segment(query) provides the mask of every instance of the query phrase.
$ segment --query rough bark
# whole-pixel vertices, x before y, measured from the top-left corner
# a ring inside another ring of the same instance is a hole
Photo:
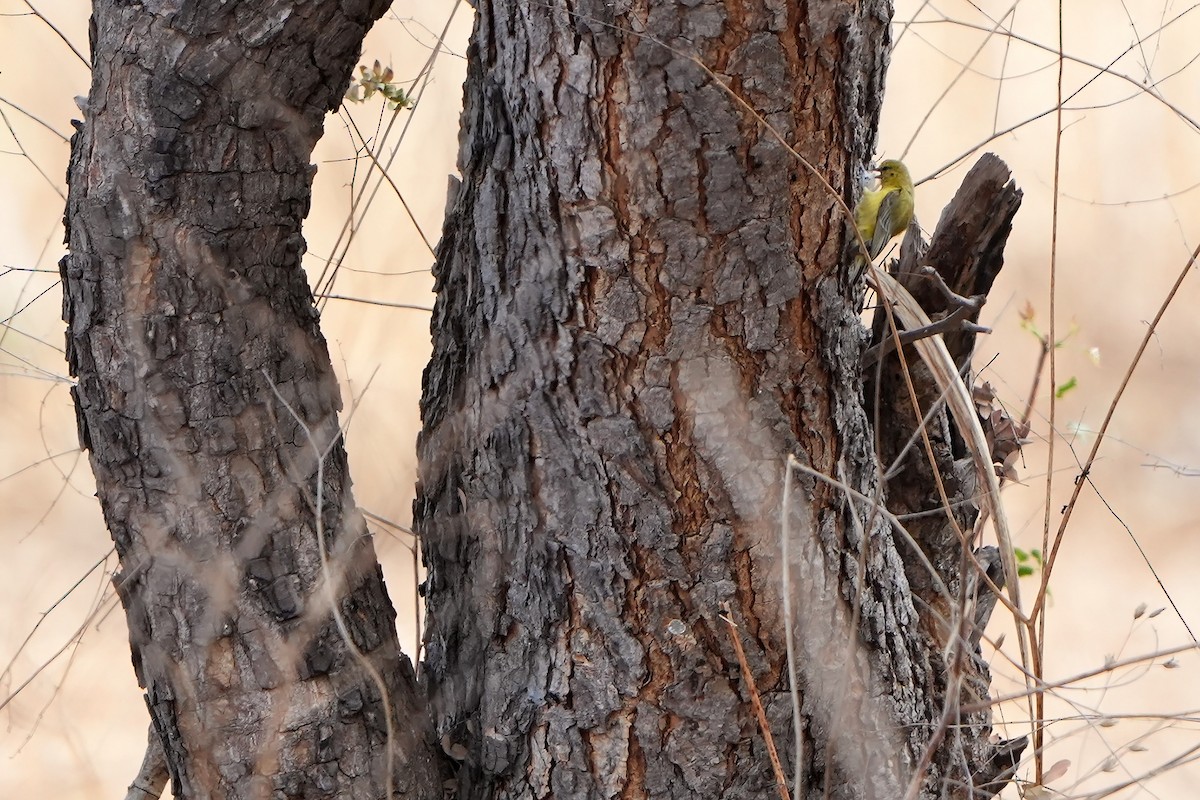
[[[841,258],[847,222],[823,184],[721,86],[739,95],[853,204],[859,170],[870,158],[889,40],[886,2],[633,3],[586,1],[570,5],[480,2],[470,49],[460,160],[463,181],[450,209],[438,255],[433,356],[423,383],[420,484],[414,514],[428,566],[427,687],[439,736],[457,759],[460,797],[773,797],[775,783],[719,611],[728,602],[738,623],[783,756],[793,762],[779,578],[779,531],[785,454],[872,497],[877,486],[872,438],[862,404],[861,357],[866,337],[858,319],[860,288],[849,284]],[[807,797],[894,799],[903,796],[943,710],[930,640],[921,634],[900,555],[881,518],[826,483],[801,478],[791,510],[804,742],[799,768]],[[921,780],[926,797],[938,796],[942,759]],[[851,516],[871,525],[863,536]]]
[[[62,262],[67,343],[81,444],[89,451],[103,513],[122,562],[115,581],[127,615],[134,664],[178,798],[383,798],[388,746],[396,756],[395,785],[406,797],[441,797],[408,662],[399,652],[390,605],[363,519],[354,504],[336,417],[341,401],[300,259],[314,167],[308,163],[327,111],[337,108],[366,31],[388,6],[386,1],[228,3],[218,0],[142,3],[96,0],[92,28],[93,80],[85,118],[73,140],[67,220],[70,254]],[[334,597],[358,657],[339,633],[327,597]],[[388,716],[404,721],[389,744],[386,733]],[[326,582],[319,531],[328,554]]]

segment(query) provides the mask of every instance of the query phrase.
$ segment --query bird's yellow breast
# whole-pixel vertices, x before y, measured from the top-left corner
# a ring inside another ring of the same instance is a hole
[[[874,237],[879,208],[886,195],[898,191],[898,187],[884,187],[877,190],[869,190],[864,193],[855,211],[855,218],[856,226],[865,242],[870,243]]]

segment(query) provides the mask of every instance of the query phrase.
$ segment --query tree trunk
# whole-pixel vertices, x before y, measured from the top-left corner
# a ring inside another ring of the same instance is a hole
[[[115,581],[128,618],[133,660],[177,796],[189,798],[382,798],[390,782],[407,797],[440,798],[442,788],[428,748],[411,665],[399,652],[390,604],[365,526],[354,504],[338,427],[339,393],[300,261],[313,172],[309,159],[327,111],[337,108],[366,31],[388,6],[386,0],[230,3],[206,0],[151,4],[96,0],[92,32],[93,81],[86,116],[73,141],[67,221],[70,255],[62,261],[67,344],[81,444],[89,450],[102,508],[122,563]],[[156,776],[152,745],[143,776]]]
[[[182,798],[442,796],[432,736],[456,762],[459,797],[770,797],[777,782],[730,636],[739,636],[785,766],[807,798],[986,797],[996,793],[1017,748],[991,745],[989,714],[958,717],[958,699],[987,695],[987,673],[960,644],[969,573],[961,540],[930,522],[909,545],[863,497],[882,497],[870,419],[863,406],[861,287],[849,278],[844,214],[828,187],[852,204],[873,141],[889,39],[886,3],[656,3],[646,12],[595,0],[564,9],[480,0],[466,90],[461,183],[439,250],[433,357],[425,377],[420,489],[415,511],[428,565],[427,714],[396,641],[392,609],[352,494],[336,418],[341,403],[300,263],[312,172],[309,159],[326,110],[336,107],[363,35],[387,3],[181,2],[162,12],[113,0],[95,3],[92,96],[72,149],[64,301],[79,427],[122,567],[115,580],[128,616],[134,664],[152,716],[152,746],[131,796],[152,796],[166,769]],[[971,230],[954,226],[931,260],[961,292],[990,286],[1014,206],[994,169],[983,183],[997,200]],[[875,410],[884,456],[900,455],[914,428],[890,362],[880,362],[878,385],[893,387]],[[793,740],[782,599],[794,605],[801,739]],[[896,488],[894,508],[929,510],[929,471],[914,468]],[[938,430],[934,462],[948,472],[962,464],[953,430]],[[784,507],[784,456],[805,464]],[[779,583],[784,551],[796,580],[784,595]],[[950,275],[970,252],[979,264],[976,275]],[[955,471],[958,493],[969,503],[969,479]]]
[[[414,514],[428,566],[427,688],[437,732],[457,760],[460,798],[643,797],[761,798],[775,795],[776,782],[721,611],[730,608],[789,776],[796,766],[804,797],[901,799],[913,781],[925,797],[962,796],[991,751],[986,725],[970,728],[971,749],[945,736],[945,671],[938,642],[920,625],[899,548],[882,516],[851,497],[880,493],[860,363],[867,337],[859,321],[862,287],[848,279],[845,214],[824,183],[853,205],[861,167],[870,159],[889,44],[889,3],[821,0],[628,4],[588,0],[570,5],[480,1],[470,48],[460,160],[463,181],[451,205],[438,255],[432,357],[423,384],[420,484]],[[849,488],[797,475],[789,521],[803,740],[793,742],[780,581],[785,455]],[[762,123],[767,121],[821,176],[807,169]]]

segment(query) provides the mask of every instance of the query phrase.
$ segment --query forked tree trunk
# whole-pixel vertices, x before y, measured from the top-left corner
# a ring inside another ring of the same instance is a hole
[[[805,797],[897,799],[914,783],[925,797],[963,797],[998,772],[985,713],[956,718],[962,670],[987,677],[975,664],[942,663],[949,637],[908,589],[916,558],[862,499],[880,492],[862,381],[861,287],[847,279],[844,217],[828,188],[762,125],[767,120],[848,203],[872,144],[889,41],[886,3],[652,3],[647,11],[605,1],[481,3],[470,53],[459,190],[440,245],[433,359],[426,374],[417,519],[429,568],[426,697],[441,749],[457,762],[458,797],[771,797],[776,783],[721,611],[735,621],[788,773],[797,765]],[[326,110],[335,107],[364,33],[386,2],[136,3],[97,0],[90,109],[72,148],[64,293],[81,441],[90,450],[102,507],[122,561],[117,584],[127,611],[134,661],[177,793],[185,797],[384,797],[390,719],[394,786],[403,797],[436,798],[443,790],[409,663],[398,653],[389,602],[351,494],[335,418],[340,402],[299,260],[311,178],[310,154]],[[792,741],[783,631],[780,529],[789,521],[803,740]],[[948,582],[961,585],[961,544],[929,531],[919,542]],[[877,409],[886,447],[904,439],[901,404]],[[791,453],[813,472],[796,477],[791,508],[783,509],[784,457]],[[978,228],[993,259],[1007,225]]]
[[[133,3],[96,0],[93,24],[93,81],[85,120],[73,140],[67,220],[70,255],[62,261],[67,343],[81,443],[89,450],[102,508],[122,563],[115,582],[126,610],[135,669],[153,720],[151,752],[136,797],[162,789],[153,745],[161,742],[176,795],[189,798],[383,798],[389,722],[393,722],[394,784],[407,798],[441,797],[410,663],[399,653],[390,604],[362,518],[355,506],[338,428],[339,392],[300,261],[313,172],[309,159],[327,111],[337,108],[366,31],[385,10],[388,2],[218,2]],[[347,647],[331,612],[330,595],[359,656]],[[323,569],[319,533],[329,554]]]
[[[863,405],[861,291],[846,278],[845,215],[824,182],[853,205],[860,168],[870,160],[889,42],[889,3],[812,2],[547,3],[480,1],[470,48],[458,188],[438,252],[433,358],[425,374],[420,480],[415,516],[429,569],[426,679],[437,731],[459,762],[458,789],[464,798],[775,797],[775,779],[721,609],[735,620],[790,779],[797,751],[805,797],[899,799],[914,779],[926,797],[963,795],[992,753],[984,723],[924,750],[945,716],[942,643],[920,627],[898,546],[882,516],[854,498],[878,496],[872,433]],[[782,498],[787,454],[848,489],[798,474],[789,511],[803,741],[793,742],[780,585]],[[815,168],[815,176],[764,125],[765,120]]]

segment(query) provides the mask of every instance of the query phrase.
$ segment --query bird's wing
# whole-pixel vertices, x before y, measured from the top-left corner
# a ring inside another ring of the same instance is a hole
[[[874,259],[894,236],[893,230],[897,207],[900,201],[900,191],[892,188],[885,196],[880,203],[877,214],[872,239],[867,243],[871,258]]]

